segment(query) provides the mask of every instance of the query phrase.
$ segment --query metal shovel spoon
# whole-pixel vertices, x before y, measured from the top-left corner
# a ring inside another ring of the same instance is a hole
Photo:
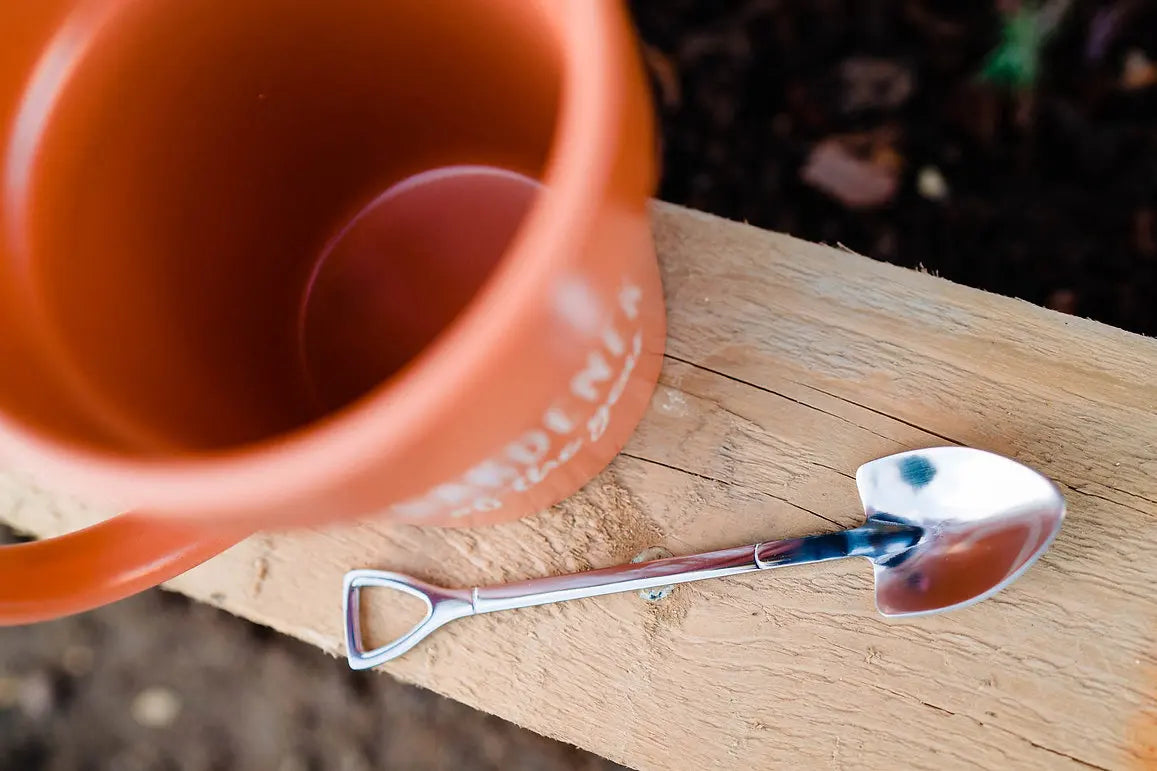
[[[1056,486],[1041,474],[1008,458],[971,448],[947,447],[900,453],[870,462],[857,469],[856,482],[868,518],[863,526],[843,531],[737,547],[718,551],[474,589],[450,589],[433,586],[403,574],[357,569],[345,575],[343,599],[348,662],[353,670],[369,669],[403,655],[436,629],[453,620],[467,616],[744,573],[855,556],[868,558],[874,565],[876,606],[883,616],[908,616],[946,611],[985,599],[1017,579],[1048,547],[1062,525],[1066,503]],[[420,598],[426,605],[425,618],[399,639],[368,652],[361,645],[359,590],[364,587],[388,587]]]

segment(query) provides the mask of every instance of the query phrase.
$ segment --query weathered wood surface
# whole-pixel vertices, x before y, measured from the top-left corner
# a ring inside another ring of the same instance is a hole
[[[439,632],[387,671],[520,724],[639,768],[964,767],[1007,768],[1124,767],[1149,761],[1157,629],[1157,341],[823,247],[666,205],[656,206],[656,231],[670,307],[669,358],[650,412],[625,453],[583,492],[549,512],[506,526],[470,531],[438,531],[371,523],[323,531],[258,536],[172,583],[172,588],[341,654],[340,581],[352,567],[390,567],[454,586],[490,583],[623,562],[652,544],[682,553],[849,526],[861,517],[852,474],[861,462],[904,449],[958,442],[994,450],[1034,465],[1063,485],[1071,516],[1051,551],[1013,587],[987,602],[948,615],[888,622],[874,613],[869,565],[859,560],[682,586],[657,605],[630,594],[463,620]],[[102,515],[9,476],[0,489],[0,517],[37,535],[60,533]],[[368,593],[368,626],[379,628],[390,602]]]

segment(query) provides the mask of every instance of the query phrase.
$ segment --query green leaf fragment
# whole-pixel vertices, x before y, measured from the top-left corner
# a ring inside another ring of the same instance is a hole
[[[1013,12],[1005,16],[1001,32],[1001,42],[988,57],[979,75],[980,79],[997,85],[1019,90],[1030,90],[1036,85],[1040,72],[1040,65],[1044,46],[1070,4],[1068,0],[1055,0],[1038,7],[1023,3]]]

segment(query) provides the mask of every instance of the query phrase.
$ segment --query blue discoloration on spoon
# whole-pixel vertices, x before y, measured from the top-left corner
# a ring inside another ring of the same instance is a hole
[[[928,485],[936,475],[936,468],[931,462],[922,456],[915,455],[903,458],[899,463],[901,479],[916,490]]]

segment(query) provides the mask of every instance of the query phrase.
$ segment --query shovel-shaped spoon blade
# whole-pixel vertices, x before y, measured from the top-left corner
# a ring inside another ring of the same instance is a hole
[[[885,616],[904,616],[938,612],[967,605],[989,597],[1011,583],[1045,552],[1061,527],[1065,513],[1065,502],[1057,486],[1036,471],[1003,456],[964,447],[944,447],[897,454],[867,463],[857,470],[857,486],[869,520],[915,525],[925,532],[918,543],[892,558],[875,561],[876,605]]]

